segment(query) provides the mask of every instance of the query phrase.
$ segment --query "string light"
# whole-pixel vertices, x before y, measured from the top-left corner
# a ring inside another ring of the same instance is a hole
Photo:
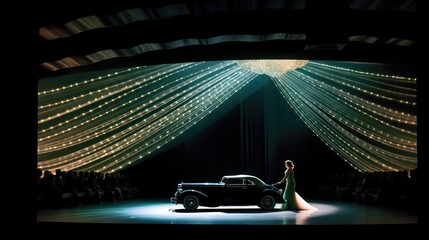
[[[379,75],[330,66],[325,64],[321,65],[316,62],[310,62],[307,66],[277,78],[272,79],[286,100],[299,116],[322,141],[357,170],[362,171],[372,171],[409,170],[417,167],[417,136],[416,127],[417,123],[416,116],[411,113],[395,110],[395,107],[403,109],[407,105],[409,111],[414,112],[415,102],[402,101],[398,98],[388,97],[379,97],[383,100],[379,103],[364,99],[376,93],[380,96],[387,92],[393,96],[415,98],[411,93],[415,91],[415,79],[396,76]],[[361,75],[371,76],[392,86],[396,80],[405,80],[408,87],[396,88],[396,92],[375,87],[369,83],[380,84],[373,81],[368,81],[363,85],[356,86],[359,82],[354,80]],[[342,71],[349,74],[336,75],[332,72]],[[362,88],[364,87],[371,89],[371,91]],[[326,70],[330,68],[331,72]]]
[[[256,74],[244,71],[231,61],[212,66],[200,63],[207,67],[195,72],[196,64],[192,69],[187,69],[190,74],[178,77],[178,72],[166,78],[167,84],[161,84],[159,80],[162,76],[152,79],[158,83],[157,89],[152,85],[147,85],[138,91],[146,92],[132,101],[124,97],[120,98],[125,104],[114,101],[106,101],[102,108],[111,108],[107,113],[114,116],[110,118],[96,116],[81,122],[89,125],[78,129],[74,124],[68,124],[67,131],[58,131],[66,126],[58,126],[54,134],[40,136],[49,131],[39,131],[39,167],[46,169],[64,168],[71,169],[103,171],[110,171],[117,170],[131,164],[136,161],[145,158],[171,141],[201,120],[256,76]],[[69,149],[77,147],[85,141],[86,147],[67,153]],[[93,108],[85,112],[89,114],[98,114]],[[130,107],[132,102],[137,103],[135,108]],[[64,121],[64,123],[72,123],[73,119]],[[129,112],[123,113],[121,108],[125,109]],[[100,138],[104,140],[95,141]]]
[[[417,118],[415,114],[416,98],[416,78],[369,72],[306,60],[241,60],[235,61],[170,64],[138,67],[114,72],[93,78],[81,80],[51,89],[41,89],[38,93],[38,168],[52,170],[59,168],[73,170],[111,172],[121,170],[149,157],[169,144],[207,116],[259,74],[270,76],[284,98],[304,122],[326,145],[358,171],[375,171],[413,169],[417,164]]]
[[[247,69],[253,72],[260,74],[265,74],[272,77],[280,77],[288,72],[296,69],[306,65],[310,61],[306,60],[239,60],[241,61],[236,61],[238,65],[245,69]]]

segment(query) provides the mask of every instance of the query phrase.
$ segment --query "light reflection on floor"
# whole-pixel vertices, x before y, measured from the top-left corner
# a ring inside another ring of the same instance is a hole
[[[299,225],[364,224],[413,224],[418,223],[417,213],[413,212],[394,210],[350,203],[334,202],[309,202],[318,209],[317,210],[295,211],[284,211],[280,209],[280,204],[276,205],[275,209],[271,211],[263,211],[256,206],[247,206],[233,207],[229,206],[212,208],[204,207],[199,207],[197,211],[193,212],[186,211],[182,205],[171,204],[168,200],[138,200],[90,205],[86,205],[70,208],[47,210],[39,210],[37,213],[37,222],[44,222],[100,223],[155,224],[165,224],[232,225],[236,224],[241,225]]]

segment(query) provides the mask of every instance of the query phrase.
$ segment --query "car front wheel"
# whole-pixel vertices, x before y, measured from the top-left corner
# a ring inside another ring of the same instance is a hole
[[[184,198],[183,205],[187,210],[195,210],[197,209],[199,205],[199,201],[198,197],[193,195],[189,195]]]
[[[261,209],[266,210],[271,210],[275,207],[276,203],[274,197],[273,197],[269,195],[266,195],[262,197],[259,205]]]

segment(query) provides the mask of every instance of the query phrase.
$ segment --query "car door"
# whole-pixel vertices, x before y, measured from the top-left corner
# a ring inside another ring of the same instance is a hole
[[[225,205],[238,205],[247,204],[248,200],[248,191],[247,193],[248,187],[245,180],[246,179],[239,179],[233,178],[235,179],[229,179],[229,180],[225,187]]]
[[[247,204],[251,204],[251,205],[255,204],[255,205],[259,204],[262,190],[263,190],[261,187],[256,185],[252,180],[247,179],[245,180],[246,188],[245,195],[242,195],[246,197],[246,199],[245,199]]]

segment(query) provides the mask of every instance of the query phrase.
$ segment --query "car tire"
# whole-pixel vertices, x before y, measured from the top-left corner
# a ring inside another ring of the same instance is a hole
[[[188,210],[196,210],[199,206],[199,200],[197,196],[193,195],[189,195],[185,197],[183,201],[183,206]]]
[[[258,205],[261,209],[266,210],[271,210],[275,207],[276,203],[276,202],[273,196],[270,195],[266,195],[262,197],[259,205]]]

